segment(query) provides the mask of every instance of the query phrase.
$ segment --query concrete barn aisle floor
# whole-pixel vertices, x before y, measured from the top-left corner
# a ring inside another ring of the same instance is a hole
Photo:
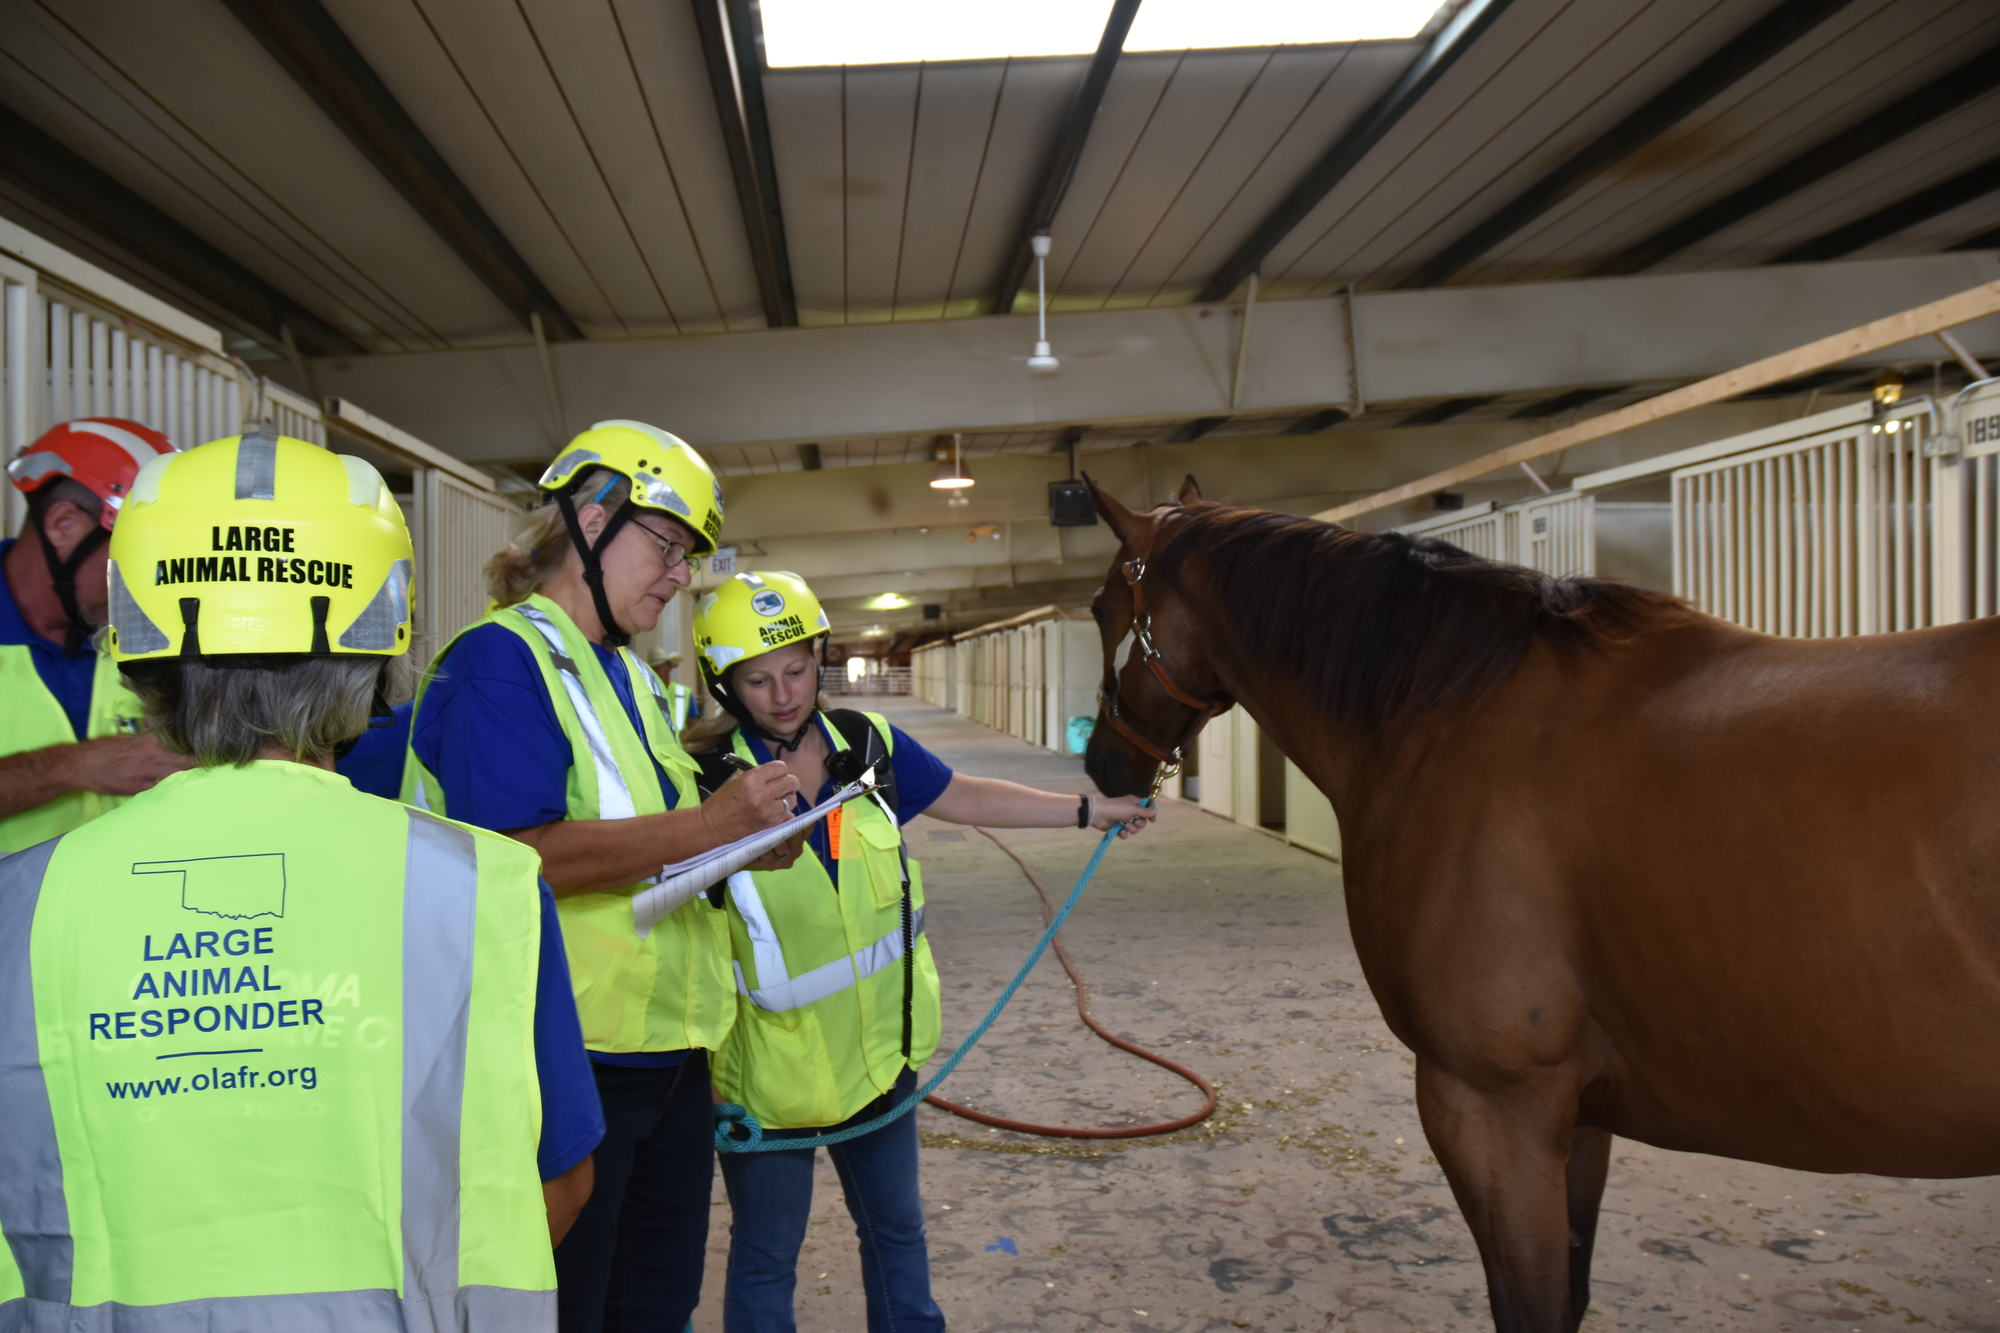
[[[1216,1082],[1224,1108],[1210,1122],[1169,1139],[1106,1143],[1018,1137],[921,1107],[924,1190],[937,1296],[951,1326],[972,1332],[1490,1329],[1478,1256],[1422,1135],[1412,1099],[1412,1058],[1381,1022],[1348,937],[1337,865],[1173,801],[1153,831],[1116,846],[1064,932],[1071,955],[1093,987],[1095,1013],[1114,1031],[1196,1067]],[[2000,1332],[2000,1182],[1824,1177],[1665,1151],[1619,1140],[1600,1230],[1594,1304],[1585,1329],[1883,1330],[1911,1325]],[[1103,1126],[1164,1120],[1194,1108],[1197,1094],[1179,1079],[1097,1041],[1077,1020],[1068,981],[1051,955],[942,1094],[1017,1120]],[[984,1013],[1041,929],[1036,896],[1013,862],[979,834],[923,818],[909,826],[911,850],[924,863],[930,937],[944,985],[946,1054]],[[799,1323],[805,1333],[846,1333],[866,1327],[854,1237],[830,1163],[820,1153],[812,1224],[800,1264]],[[956,768],[1068,792],[1089,789],[1080,764],[917,702],[873,703]],[[1096,835],[1055,830],[1000,832],[1059,900],[1075,882]],[[720,1333],[728,1212],[718,1180],[700,1333]]]

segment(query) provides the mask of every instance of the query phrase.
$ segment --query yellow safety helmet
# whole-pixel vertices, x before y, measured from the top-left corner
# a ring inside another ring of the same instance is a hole
[[[724,524],[721,486],[707,463],[686,443],[670,433],[634,420],[602,421],[573,439],[548,467],[538,483],[560,509],[573,545],[581,559],[583,576],[604,633],[604,645],[618,649],[629,642],[632,634],[617,624],[603,586],[601,554],[640,508],[666,513],[684,523],[695,536],[690,558],[713,552]],[[605,504],[622,479],[630,484],[621,502],[607,505],[611,516],[593,543],[586,538],[578,514],[580,504]],[[594,468],[607,468],[619,475],[585,495],[579,490],[583,480]]]
[[[798,642],[809,641],[830,632],[829,618],[805,581],[794,573],[774,571],[761,573],[739,573],[700,598],[693,625],[694,644],[711,687],[736,663]]]
[[[539,482],[540,488],[557,496],[574,495],[576,482],[593,467],[603,467],[624,475],[630,481],[629,500],[636,507],[666,512],[687,525],[697,538],[691,555],[707,555],[715,549],[723,526],[723,499],[720,484],[709,466],[692,447],[670,433],[634,420],[602,421],[573,439],[548,467]],[[597,494],[576,498],[582,503],[603,503],[611,488],[605,485]],[[600,537],[599,548],[610,538]]]
[[[397,656],[409,650],[412,633],[413,548],[403,514],[373,465],[290,437],[257,431],[156,458],[141,468],[121,509],[109,548],[110,651],[118,662],[257,654]]]

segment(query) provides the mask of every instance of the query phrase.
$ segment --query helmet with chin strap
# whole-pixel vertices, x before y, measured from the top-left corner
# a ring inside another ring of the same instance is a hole
[[[724,522],[722,489],[711,468],[692,447],[670,433],[634,420],[602,421],[573,439],[548,467],[538,484],[560,509],[583,566],[583,576],[610,648],[627,644],[632,635],[616,623],[603,587],[602,553],[640,508],[666,513],[687,527],[695,538],[688,554],[698,558],[714,551]],[[602,504],[611,515],[594,543],[587,539],[578,516],[580,505]],[[585,495],[584,482],[603,468],[619,475],[593,484]]]
[[[799,642],[818,646],[830,632],[830,622],[821,604],[802,578],[786,571],[739,572],[699,599],[692,630],[704,682],[711,696],[753,733],[780,742],[780,748],[795,748],[812,719],[807,718],[793,738],[769,737],[725,679],[731,669],[740,663]]]
[[[40,541],[58,601],[69,623],[67,648],[74,653],[96,628],[83,617],[76,593],[75,575],[87,558],[107,539],[141,468],[155,458],[177,452],[176,446],[163,434],[138,422],[114,418],[88,418],[69,421],[51,428],[7,465],[7,474],[16,488],[32,496],[67,479],[86,489],[99,500],[98,525],[86,534],[66,558],[59,555],[41,522],[31,525]]]

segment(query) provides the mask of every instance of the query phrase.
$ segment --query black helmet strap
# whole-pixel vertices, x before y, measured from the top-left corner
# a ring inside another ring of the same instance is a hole
[[[604,577],[600,555],[634,514],[635,508],[628,495],[611,514],[595,545],[588,540],[583,530],[574,502],[573,489],[559,492],[555,498],[583,567],[583,579],[590,593],[602,630],[604,646],[615,649],[625,647],[633,637],[616,622],[604,589]]]
[[[39,515],[33,526],[42,548],[56,597],[69,623],[65,638],[65,651],[73,655],[82,649],[95,629],[82,615],[76,592],[76,574],[85,560],[107,540],[109,533],[99,524],[93,523],[89,531],[66,558],[60,556]]]

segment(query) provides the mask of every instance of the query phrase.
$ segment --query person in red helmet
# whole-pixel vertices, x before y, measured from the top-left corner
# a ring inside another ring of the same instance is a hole
[[[108,618],[106,540],[124,500],[146,462],[177,450],[163,434],[133,421],[107,418],[74,420],[52,428],[6,467],[10,481],[27,495],[28,521],[23,538],[0,542],[0,760],[0,855],[15,852],[68,832],[191,763],[139,730],[141,709],[108,657],[91,648],[91,636]]]

